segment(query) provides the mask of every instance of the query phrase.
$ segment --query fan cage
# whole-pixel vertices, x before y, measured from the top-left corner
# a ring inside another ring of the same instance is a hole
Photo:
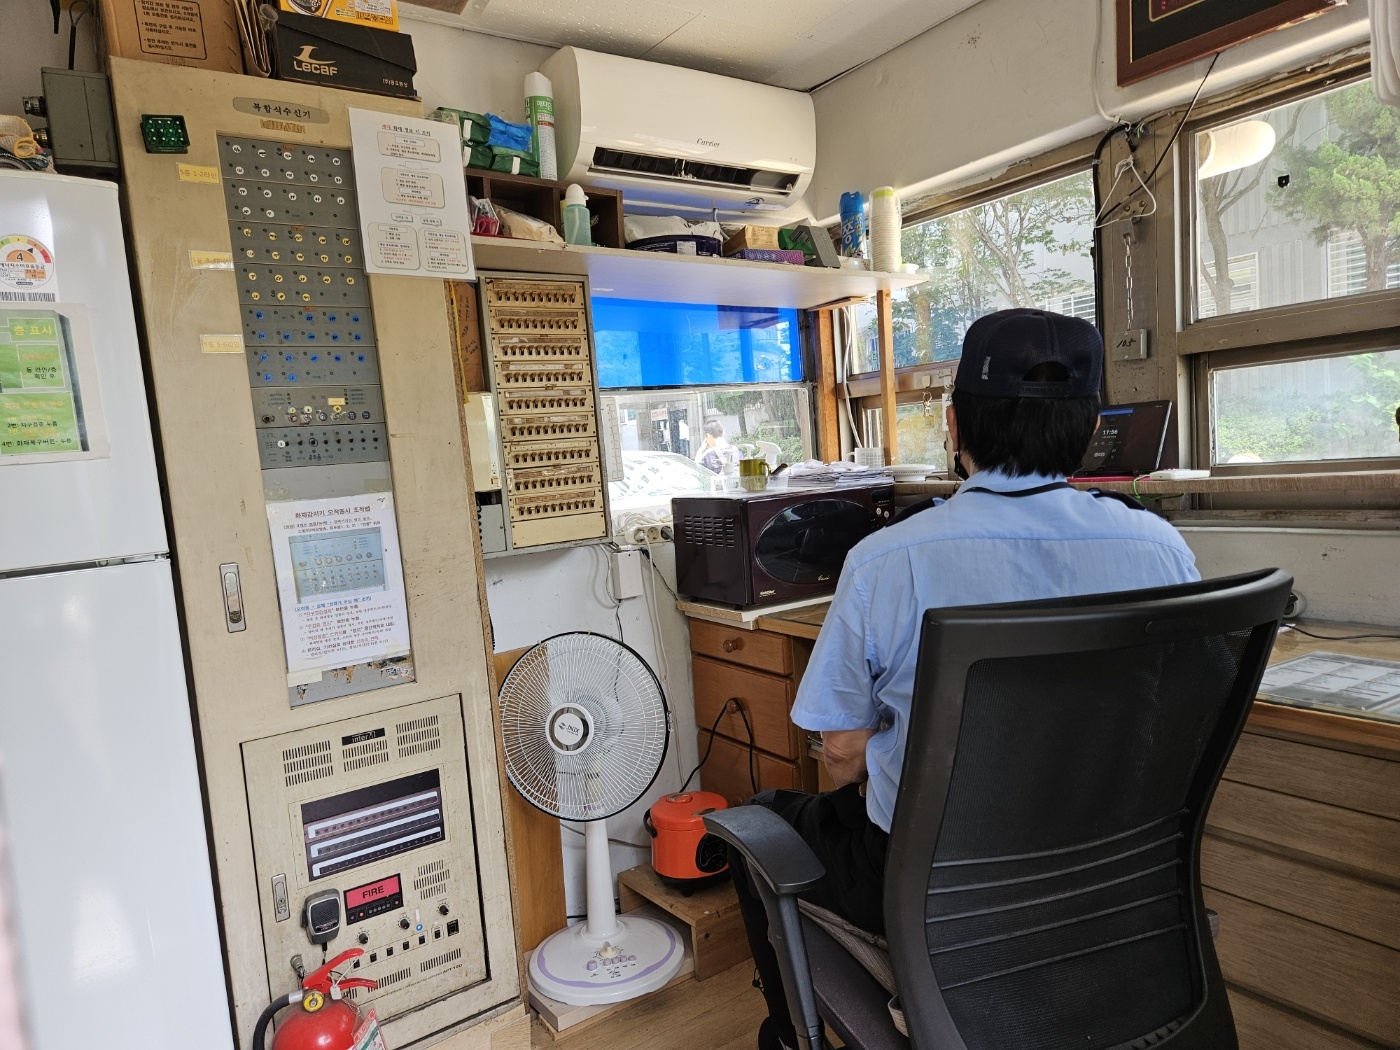
[[[654,672],[633,648],[615,639],[590,632],[569,632],[546,638],[523,654],[502,682],[499,695],[501,734],[508,778],[525,799],[544,812],[561,819],[576,821],[602,820],[623,811],[645,794],[661,771],[669,746],[670,712],[661,685]],[[561,754],[548,743],[546,725],[550,712],[563,703],[575,703],[587,709],[594,723],[590,743],[575,754]]]

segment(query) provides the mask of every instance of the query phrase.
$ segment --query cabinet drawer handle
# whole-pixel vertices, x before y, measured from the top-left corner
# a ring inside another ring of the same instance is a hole
[[[742,649],[743,645],[742,640],[737,638],[727,638],[722,643],[721,649],[728,654]]]

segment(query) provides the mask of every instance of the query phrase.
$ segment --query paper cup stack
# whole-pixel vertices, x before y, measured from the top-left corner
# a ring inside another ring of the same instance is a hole
[[[902,219],[899,199],[892,187],[887,186],[876,188],[871,195],[870,237],[872,268],[877,271],[890,273],[899,272],[902,264],[901,249]]]

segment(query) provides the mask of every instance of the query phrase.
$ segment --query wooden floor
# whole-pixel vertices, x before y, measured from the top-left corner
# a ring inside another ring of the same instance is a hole
[[[757,1050],[757,1029],[766,1012],[761,994],[752,985],[754,971],[752,962],[747,960],[705,981],[687,981],[644,999],[574,1034],[565,1033],[553,1042],[538,1021],[534,1021],[531,1040],[536,1048],[556,1047],[567,1050]]]

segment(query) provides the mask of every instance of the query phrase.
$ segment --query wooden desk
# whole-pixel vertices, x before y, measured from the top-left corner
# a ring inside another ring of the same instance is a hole
[[[1243,1050],[1372,1050],[1376,1047],[1400,1047],[1400,724],[1262,700],[1256,702],[1209,812],[1202,848],[1202,880],[1206,902],[1223,918],[1216,947],[1227,981]],[[1271,663],[1322,650],[1400,661],[1400,640],[1346,641],[1313,639],[1290,631],[1278,636]],[[808,641],[816,639],[829,604],[758,616],[756,630]],[[1318,633],[1341,635],[1368,631],[1358,625],[1318,624]]]

